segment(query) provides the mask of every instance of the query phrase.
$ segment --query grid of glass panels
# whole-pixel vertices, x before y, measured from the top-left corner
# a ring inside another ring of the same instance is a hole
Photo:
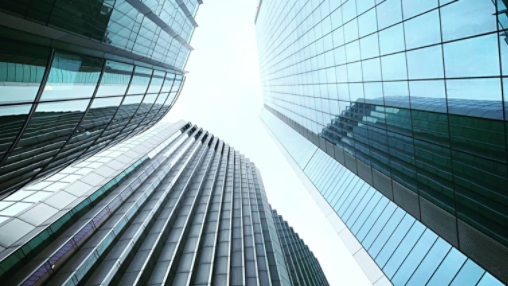
[[[47,1],[30,0],[24,1],[9,0],[0,2],[0,10],[42,24],[60,28],[106,43],[151,59],[183,69],[190,51],[184,46],[151,20],[145,16],[124,0],[111,1],[97,0],[87,0],[67,1],[63,0]],[[143,2],[167,25],[178,35],[188,43],[194,30],[194,26],[189,21],[174,0],[144,0]]]
[[[2,41],[0,51],[0,132],[3,136],[0,140],[0,185],[1,193],[7,193],[18,188],[30,181],[57,171],[73,162],[80,157],[87,156],[149,128],[167,113],[177,97],[183,82],[183,75],[170,71],[161,71],[98,58],[14,42]]]
[[[271,285],[288,286],[290,283],[275,226],[259,173],[252,162],[218,138],[194,125],[168,145],[159,150],[159,154],[149,160],[134,176],[118,186],[118,191],[99,199],[100,203],[95,207],[86,211],[82,220],[63,226],[63,234],[58,237],[36,257],[27,259],[25,264],[7,274],[0,272],[0,278],[9,285],[29,285],[36,284],[59,285],[134,285],[145,284],[176,285]],[[123,153],[128,149],[118,149]]]
[[[329,286],[329,284],[319,262],[312,252],[295,231],[282,216],[278,214],[276,210],[272,210],[272,214],[275,225],[281,244],[287,268],[289,272],[292,284],[293,286],[300,285]]]
[[[190,128],[190,124],[181,121],[176,124],[161,124],[138,136],[134,137],[69,167],[46,179],[25,187],[4,199],[0,203],[8,204],[9,210],[2,210],[0,218],[0,251],[0,276],[14,273],[22,264],[36,256],[41,250],[47,246],[69,226],[82,218],[84,214],[104,199],[111,202],[111,197],[120,196],[118,186],[125,181],[133,182],[143,172],[160,164],[161,152],[184,132]],[[135,162],[127,162],[122,158],[125,153],[134,158]],[[88,186],[107,178],[107,183],[94,187]],[[94,181],[84,179],[89,173]],[[20,241],[24,241],[25,245],[20,245]],[[73,188],[67,188],[71,183]]]
[[[112,10],[110,19],[102,41],[118,47],[182,69],[183,69],[190,51],[178,41],[147,17],[137,10],[130,4],[124,0],[117,1]],[[189,23],[187,18],[174,2],[173,0],[159,1],[143,1],[163,22],[169,26],[180,36],[188,42],[193,31],[194,27]]]
[[[395,286],[410,285],[439,285],[484,286],[505,285],[468,258],[458,250],[372,187],[367,183],[320,149],[316,148],[312,156],[306,160],[303,171],[349,229],[386,276]],[[289,127],[267,110],[263,110],[260,116],[293,159],[301,158],[301,152],[309,143],[307,139]]]
[[[505,0],[425,0],[345,0],[279,1],[264,1],[257,22],[258,43],[265,104],[336,145],[372,167],[508,247],[508,165],[505,87],[508,61],[508,43],[505,30],[507,20]]]
[[[193,32],[194,28],[192,24],[187,17],[178,4],[175,0],[143,0],[142,2],[145,4],[157,15],[166,23],[179,35],[187,42],[189,42]],[[199,5],[197,0],[186,0],[186,3],[184,2],[188,10],[194,15]]]

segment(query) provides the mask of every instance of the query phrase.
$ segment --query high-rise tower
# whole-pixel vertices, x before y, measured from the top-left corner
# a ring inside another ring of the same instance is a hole
[[[273,218],[285,259],[289,276],[293,286],[313,285],[318,286],[329,286],[328,282],[317,259],[309,248],[290,225],[284,219],[276,210],[272,210]]]
[[[188,122],[180,121],[174,124],[162,123],[143,133],[73,165],[35,184],[29,185],[0,201],[0,278],[2,285],[171,285],[175,286],[192,285],[274,285],[327,285],[317,282],[293,284],[288,275],[285,257],[292,257],[293,253],[286,254],[281,247],[278,232],[281,227],[276,227],[259,172],[255,165],[236,150],[212,134]],[[304,275],[319,276],[322,282],[326,280],[316,259],[307,262],[315,268],[303,270]]]
[[[80,158],[89,156],[106,147],[111,146],[152,126],[167,113],[178,97],[185,80],[185,64],[192,48],[188,43],[197,24],[194,18],[201,0],[159,0],[153,1],[125,0],[51,0],[47,1],[29,0],[23,1],[7,0],[0,3],[0,197],[5,196],[31,181],[45,177],[60,170]]]
[[[321,207],[334,214],[330,217],[340,236],[365,270],[372,283],[376,285],[497,285],[508,282],[508,164],[508,141],[505,85],[508,68],[506,26],[508,22],[506,0],[433,0],[423,1],[401,0],[346,0],[285,1],[263,0],[256,16],[256,24],[265,109],[261,117],[283,148]]]

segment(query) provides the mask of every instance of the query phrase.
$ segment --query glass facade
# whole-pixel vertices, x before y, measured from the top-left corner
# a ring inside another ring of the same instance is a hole
[[[36,0],[19,1],[15,0],[7,0],[0,3],[0,11],[43,25],[71,32],[153,60],[183,69],[190,51],[188,44],[194,31],[194,27],[175,0],[134,0],[130,1],[122,0],[77,0],[73,1],[57,0],[40,1]],[[186,7],[191,8],[194,17],[197,11],[198,5],[197,0],[187,0]],[[139,7],[147,8],[158,20],[145,15],[146,11]]]
[[[388,279],[396,286],[409,285],[463,285],[500,286],[505,285],[483,268],[398,205],[327,153],[316,146],[311,142],[265,109],[260,116],[276,138],[321,194]],[[499,267],[504,269],[504,264]]]
[[[508,278],[504,269],[508,258],[508,164],[505,90],[508,43],[504,26],[508,24],[506,1],[498,0],[346,0],[278,1],[264,0],[260,9],[256,23],[264,100],[266,108],[364,180],[454,246],[506,283]]]
[[[90,56],[18,42],[4,40],[0,49],[0,130],[2,134],[0,141],[0,195],[9,193],[30,181],[44,177],[61,169],[80,158],[89,156],[105,148],[132,136],[152,126],[167,113],[179,95],[184,79],[183,75],[171,70],[148,68]]]
[[[69,167],[38,184],[28,186],[0,203],[13,205],[30,204],[27,208],[5,222],[0,222],[0,245],[10,247],[0,250],[0,280],[7,285],[244,285],[329,285],[310,280],[305,283],[292,283],[287,271],[285,250],[281,246],[280,239],[291,242],[285,246],[296,247],[292,240],[296,234],[280,236],[291,230],[281,227],[281,216],[275,216],[268,202],[259,171],[252,162],[226,143],[190,122],[181,121],[175,124],[161,123],[144,133]],[[317,259],[307,256],[301,262],[320,270]],[[7,231],[14,228],[25,233],[25,237]],[[305,247],[298,255],[311,252]],[[319,271],[321,281],[327,281]],[[37,217],[43,210],[44,217]],[[312,273],[309,268],[304,273]]]
[[[318,261],[312,252],[295,231],[282,216],[278,214],[276,210],[272,210],[273,219],[285,258],[287,268],[291,282],[291,285],[296,286],[310,285],[321,286],[330,286],[324,274]]]
[[[200,3],[196,0],[82,0],[72,1],[56,0],[40,1],[36,0],[16,1],[0,1],[0,124],[0,198],[18,189],[30,181],[40,179],[58,171],[80,158],[87,157],[107,147],[122,141],[151,127],[168,112],[178,97],[185,80],[184,68],[192,48],[189,44],[196,24],[194,19]]]

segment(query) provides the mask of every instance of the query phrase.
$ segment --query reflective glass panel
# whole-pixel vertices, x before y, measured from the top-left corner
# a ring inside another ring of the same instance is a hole
[[[68,53],[57,51],[55,53],[49,76],[42,95],[41,101],[79,98],[88,98],[92,97],[97,85],[102,68],[103,63],[102,59],[87,56]]]
[[[133,77],[128,91],[127,94],[144,94],[147,90],[152,74],[152,70],[150,69],[145,68],[137,66],[136,65]]]
[[[131,65],[116,62],[107,60],[105,70],[100,84],[97,92],[96,97],[108,96],[119,95],[124,95],[128,86],[132,73],[134,67]]]
[[[34,101],[44,74],[49,53],[49,49],[43,47],[35,46],[13,42],[2,41],[0,49],[0,104],[30,102]]]

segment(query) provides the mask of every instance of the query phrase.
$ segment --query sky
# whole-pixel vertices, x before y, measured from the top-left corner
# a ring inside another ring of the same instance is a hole
[[[318,259],[330,285],[371,285],[354,259],[344,245],[290,166],[261,122],[259,118],[263,105],[254,20],[258,0],[204,0],[204,4],[200,6],[196,19],[199,26],[194,33],[191,44],[194,49],[190,56],[185,70],[189,72],[182,92],[174,107],[163,120],[169,122],[174,122],[180,119],[188,120],[209,131],[234,147],[255,163],[260,170],[269,202],[288,222],[301,237]]]

